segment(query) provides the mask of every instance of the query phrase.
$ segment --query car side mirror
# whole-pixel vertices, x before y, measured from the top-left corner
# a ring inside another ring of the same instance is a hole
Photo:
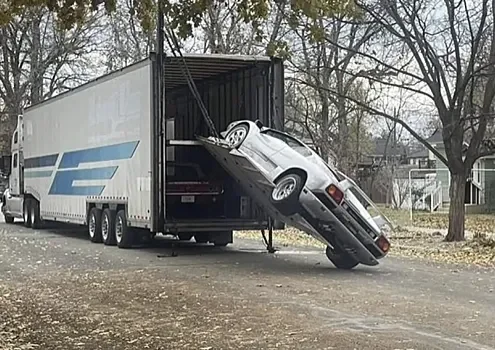
[[[256,120],[255,123],[259,129],[263,128],[264,125],[263,124],[260,120]]]

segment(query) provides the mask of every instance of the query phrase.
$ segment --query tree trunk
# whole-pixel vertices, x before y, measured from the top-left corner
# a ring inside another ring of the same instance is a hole
[[[465,240],[465,192],[467,177],[464,173],[459,174],[451,174],[451,182],[449,191],[450,195],[449,222],[448,234],[444,240],[448,242],[461,241]]]

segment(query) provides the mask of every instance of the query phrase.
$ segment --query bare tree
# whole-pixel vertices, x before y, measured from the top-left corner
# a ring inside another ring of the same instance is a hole
[[[92,17],[88,22],[69,31],[63,31],[59,30],[52,14],[43,8],[28,10],[17,16],[7,25],[0,28],[0,97],[3,102],[2,111],[6,117],[1,121],[2,137],[7,145],[18,116],[26,105],[37,103],[57,93],[68,89],[89,79],[97,74],[94,70],[92,54],[96,52],[99,42],[98,34],[101,28],[97,17]]]
[[[388,73],[362,76],[371,83],[382,85],[414,93],[414,104],[430,104],[440,118],[445,154],[439,151],[426,142],[411,125],[378,108],[364,104],[360,101],[335,89],[330,89],[332,94],[345,97],[348,101],[366,108],[371,112],[398,123],[426,146],[437,158],[448,166],[451,174],[450,195],[449,228],[446,241],[464,240],[465,188],[467,179],[474,162],[480,157],[494,153],[494,148],[485,139],[486,130],[493,118],[493,102],[495,94],[495,60],[494,1],[484,0],[473,2],[466,0],[438,0],[434,1],[406,0],[364,1],[357,3],[364,16],[370,23],[376,23],[387,34],[379,45],[375,45],[374,50],[354,50],[330,38],[326,38],[330,43],[343,49],[357,54],[375,65],[375,71]],[[393,51],[393,56],[383,53]]]
[[[344,96],[352,95],[366,104],[369,95],[363,94],[362,85],[356,80],[361,74],[365,74],[356,62],[356,52],[365,48],[378,31],[376,27],[358,21],[348,22],[345,15],[328,18],[313,18],[300,13],[294,23],[294,14],[289,17],[293,29],[292,54],[289,60],[295,71],[295,82],[309,87],[308,96],[315,100],[313,115],[311,117],[318,127],[318,132],[313,132],[319,139],[323,158],[326,158],[330,148],[334,150],[339,160],[339,166],[345,173],[354,170],[355,157],[349,153],[353,145],[350,136],[350,128],[356,121],[354,113],[361,113],[360,122],[363,121],[363,109],[348,102]],[[328,41],[335,41],[340,45],[331,45]],[[334,90],[338,91],[340,95],[329,93]]]
[[[108,18],[106,46],[106,61],[107,71],[112,71],[126,66],[146,57],[153,50],[155,43],[155,30],[144,31],[136,15],[134,7],[135,0],[117,0],[118,5],[115,11]]]

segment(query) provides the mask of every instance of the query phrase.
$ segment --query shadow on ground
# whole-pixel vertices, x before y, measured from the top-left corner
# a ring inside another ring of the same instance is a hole
[[[303,275],[307,277],[316,276],[341,275],[376,276],[385,273],[378,267],[371,268],[361,265],[352,270],[338,270],[328,261],[323,251],[306,248],[283,248],[274,254],[268,253],[260,243],[251,240],[235,239],[235,245],[224,247],[216,247],[211,244],[200,244],[193,241],[178,241],[175,237],[157,235],[155,239],[142,242],[131,249],[121,250],[119,254],[126,257],[139,256],[146,252],[147,267],[154,267],[158,265],[179,266],[193,266],[224,265],[228,268],[234,268],[243,273],[252,273],[253,269],[258,272],[268,276],[291,275]],[[42,235],[43,239],[58,239],[66,238],[84,241],[98,249],[104,248],[103,244],[92,244],[87,237],[87,230],[84,226],[51,222],[44,225],[43,229],[37,231]],[[24,235],[32,234],[32,230],[24,227],[22,223],[13,224],[20,229],[18,233]]]

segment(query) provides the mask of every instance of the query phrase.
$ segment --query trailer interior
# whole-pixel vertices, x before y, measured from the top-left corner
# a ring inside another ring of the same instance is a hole
[[[195,83],[207,112],[218,132],[224,131],[231,122],[244,119],[259,120],[269,127],[281,128],[283,120],[283,70],[281,61],[263,57],[212,55],[184,55],[184,58],[167,57],[164,65],[165,119],[158,127],[160,131],[159,151],[160,161],[158,167],[161,175],[159,180],[160,196],[157,200],[161,201],[159,208],[166,233],[195,232],[196,241],[200,232],[223,232],[242,229],[257,230],[267,228],[268,222],[267,214],[243,191],[236,180],[230,176],[201,143],[197,141],[197,136],[211,136],[210,132],[197,100],[192,93],[185,77],[186,66]],[[166,164],[165,169],[160,164]]]

